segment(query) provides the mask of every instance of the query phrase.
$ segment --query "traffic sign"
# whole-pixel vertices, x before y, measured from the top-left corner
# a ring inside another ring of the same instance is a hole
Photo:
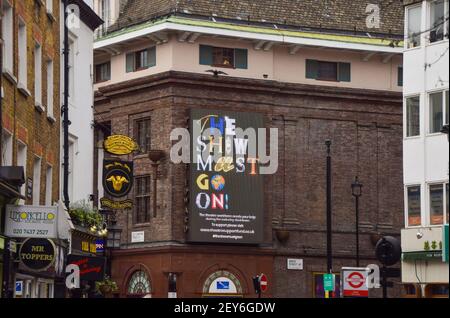
[[[268,280],[266,275],[265,274],[261,274],[259,279],[260,281],[260,288],[262,292],[266,292],[268,288]]]
[[[16,281],[15,284],[15,295],[18,296],[22,296],[23,294],[23,281]]]
[[[326,292],[334,292],[335,288],[335,275],[333,274],[324,274],[323,279],[323,284],[325,293]]]
[[[365,268],[342,268],[343,290],[343,297],[367,297],[369,296],[367,280],[368,278],[368,270]]]

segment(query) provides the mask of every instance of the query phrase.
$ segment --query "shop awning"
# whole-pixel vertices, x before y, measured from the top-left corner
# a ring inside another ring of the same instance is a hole
[[[408,252],[404,252],[402,256],[403,261],[407,261],[426,260],[437,260],[442,261],[442,253],[441,249],[436,251],[428,251]]]

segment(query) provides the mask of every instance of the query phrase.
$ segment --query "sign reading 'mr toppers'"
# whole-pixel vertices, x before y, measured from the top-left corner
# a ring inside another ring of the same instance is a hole
[[[5,234],[10,237],[23,238],[57,238],[57,223],[58,207],[26,206],[20,206],[8,205],[6,211]]]
[[[252,113],[228,112],[212,110],[192,110],[190,126],[192,142],[192,160],[190,172],[190,202],[189,229],[187,235],[187,239],[192,242],[248,244],[258,244],[262,242],[263,236],[263,176],[259,173],[258,150],[258,128],[264,128],[264,123],[262,115]]]

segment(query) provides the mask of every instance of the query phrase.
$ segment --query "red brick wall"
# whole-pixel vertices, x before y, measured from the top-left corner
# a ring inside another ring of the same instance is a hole
[[[265,229],[263,246],[274,248],[274,295],[279,297],[298,296],[311,296],[313,272],[323,272],[326,268],[326,199],[325,139],[332,139],[333,227],[333,247],[336,272],[343,266],[354,266],[355,244],[355,223],[354,204],[350,186],[356,174],[364,185],[360,206],[360,237],[362,264],[374,263],[374,247],[371,241],[371,235],[379,233],[398,236],[403,223],[402,156],[402,105],[401,94],[385,92],[289,84],[232,78],[216,78],[193,74],[170,72],[100,89],[95,108],[97,121],[111,121],[113,133],[132,134],[132,117],[148,115],[152,116],[152,148],[162,149],[169,155],[170,145],[169,132],[176,127],[187,127],[189,108],[208,108],[263,113],[268,126],[279,128],[279,169],[275,175],[265,177]],[[123,242],[127,248],[132,231],[145,231],[146,243],[139,247],[151,246],[160,241],[185,243],[184,222],[184,197],[186,181],[186,165],[173,165],[166,159],[161,166],[158,184],[158,216],[144,226],[134,227],[131,212],[118,213],[119,223],[124,227]],[[286,261],[288,257],[305,259],[304,272],[287,272]],[[149,159],[135,158],[136,175],[152,174]],[[279,243],[274,234],[277,228],[289,229],[290,239],[284,244]],[[294,295],[291,287],[295,285],[301,285]]]

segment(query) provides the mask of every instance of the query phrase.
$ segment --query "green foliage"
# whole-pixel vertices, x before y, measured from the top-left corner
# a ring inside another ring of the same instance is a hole
[[[118,287],[116,282],[112,280],[107,276],[106,275],[105,280],[96,282],[95,284],[95,288],[96,292],[97,292],[105,296],[105,295],[117,292],[118,291]]]
[[[101,227],[103,222],[103,218],[101,214],[99,214],[98,210],[93,208],[90,204],[85,201],[80,201],[72,205],[70,209],[69,214],[74,224],[76,224],[86,228],[90,227],[95,226],[99,229]]]

